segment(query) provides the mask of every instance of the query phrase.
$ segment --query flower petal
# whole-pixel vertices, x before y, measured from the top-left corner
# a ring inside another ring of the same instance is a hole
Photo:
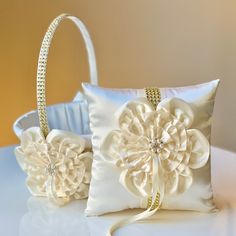
[[[30,128],[29,128],[22,133],[21,140],[21,145],[22,149],[25,149],[33,143],[41,143],[39,144],[45,143],[45,139],[42,132],[41,131],[39,127],[32,127]]]
[[[210,150],[210,146],[209,142],[205,136],[199,130],[195,129],[189,129],[191,130],[187,130],[187,132],[190,144],[191,144],[191,152],[189,162],[189,167],[193,169],[195,169],[203,167],[207,162],[209,158]]]
[[[65,152],[71,150],[77,153],[81,153],[84,151],[86,143],[86,140],[80,136],[68,131],[54,129],[52,130],[51,130],[46,139],[47,142],[52,144],[53,146],[57,146],[62,150],[58,150],[61,152]]]
[[[175,154],[173,153],[171,154],[168,159],[162,160],[162,166],[166,171],[170,172],[175,170],[179,165],[182,162],[183,158],[183,153],[180,152]]]
[[[152,106],[147,102],[147,100],[142,99],[138,99],[127,103],[120,109],[119,110],[116,114],[118,118],[119,127],[127,132],[136,135],[143,135],[144,133],[144,124],[145,118],[147,113],[154,111],[153,110]]]
[[[45,182],[47,178],[42,176],[41,176],[43,178],[40,178],[40,176],[35,175],[36,176],[28,176],[26,182],[27,187],[30,192],[33,196],[40,197],[45,197],[47,195],[45,191]]]
[[[102,143],[100,150],[103,155],[104,160],[115,164],[120,158],[121,151],[119,147],[119,143],[121,142],[122,136],[121,138],[122,134],[119,130],[115,130],[111,132],[110,132],[105,138]]]
[[[141,198],[146,197],[149,195],[151,188],[151,186],[149,186],[150,183],[151,182],[146,179],[146,181],[139,183],[137,181],[132,175],[132,171],[128,169],[126,169],[121,172],[119,181],[127,190],[136,196],[143,197]]]
[[[177,118],[180,122],[184,123],[186,128],[188,128],[192,125],[194,117],[194,113],[192,109],[189,104],[185,102],[185,101],[178,98],[168,98],[170,99],[165,99],[160,102],[157,107],[157,110],[163,109],[163,108],[165,109],[171,114]]]

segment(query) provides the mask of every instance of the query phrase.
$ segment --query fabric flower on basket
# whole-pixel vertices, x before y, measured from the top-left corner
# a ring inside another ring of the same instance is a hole
[[[102,152],[106,160],[116,165],[117,167],[122,169],[120,176],[120,182],[126,189],[135,195],[144,198],[152,196],[153,184],[162,185],[158,187],[163,190],[162,195],[175,194],[181,193],[190,188],[193,179],[192,170],[203,167],[207,163],[209,156],[209,142],[202,132],[197,129],[192,128],[194,117],[194,112],[189,103],[177,98],[167,98],[160,102],[155,109],[146,99],[136,100],[127,103],[118,113],[118,125],[119,129],[112,131],[107,135],[102,145]],[[158,167],[157,180],[153,179],[153,160],[157,158]]]
[[[90,152],[91,146],[86,139],[70,132],[59,130],[52,130],[45,139],[39,127],[32,127],[23,132],[21,139],[21,145],[15,149],[16,158],[20,166],[28,175],[26,183],[33,196],[47,197],[58,205],[63,205],[73,199],[80,199],[88,197],[88,192],[91,175],[92,153]]]

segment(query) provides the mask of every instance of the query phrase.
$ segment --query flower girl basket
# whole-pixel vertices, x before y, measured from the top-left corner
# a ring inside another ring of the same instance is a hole
[[[91,39],[85,25],[76,17],[66,14],[62,14],[53,20],[48,29],[44,37],[41,48],[38,61],[37,78],[37,110],[26,114],[19,118],[15,123],[13,127],[15,132],[21,141],[20,146],[15,149],[16,158],[22,170],[27,173],[26,185],[33,196],[46,197],[58,205],[63,205],[74,199],[82,199],[87,197],[91,176],[92,152],[90,139],[84,136],[90,135],[88,113],[86,100],[84,98],[82,93],[77,94],[75,101],[68,103],[54,105],[46,108],[45,88],[46,66],[49,49],[54,33],[61,22],[65,19],[69,19],[74,22],[81,32],[87,49],[90,72],[90,79],[93,84],[97,84],[97,75],[95,55]]]

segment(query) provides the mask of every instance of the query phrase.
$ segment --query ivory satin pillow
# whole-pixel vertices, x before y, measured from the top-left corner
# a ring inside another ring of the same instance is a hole
[[[150,194],[159,193],[160,209],[191,210],[206,212],[213,211],[215,208],[211,183],[210,162],[210,146],[211,126],[214,101],[219,80],[215,80],[207,83],[192,86],[169,88],[159,88],[157,94],[150,89],[148,101],[146,89],[108,89],[84,83],[83,88],[89,104],[90,127],[92,132],[92,141],[94,156],[92,167],[92,179],[90,185],[89,196],[85,213],[89,216],[99,215],[131,208],[146,208],[156,201],[150,199]],[[151,105],[153,95],[159,95],[159,102]],[[154,168],[155,162],[158,169]]]

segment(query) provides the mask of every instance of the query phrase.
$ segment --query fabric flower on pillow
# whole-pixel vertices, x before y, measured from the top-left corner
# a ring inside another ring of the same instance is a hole
[[[202,132],[197,129],[191,128],[194,118],[194,112],[189,103],[177,98],[166,98],[157,105],[156,109],[145,99],[136,100],[128,102],[119,112],[118,117],[118,125],[119,129],[112,131],[107,135],[101,147],[105,160],[111,162],[121,169],[120,180],[124,187],[136,196],[147,197],[152,195],[153,159],[158,158],[158,174],[159,182],[163,183],[165,194],[181,193],[187,190],[191,185],[193,180],[192,169],[197,169],[202,167],[207,163],[209,156],[209,142]]]
[[[88,197],[88,192],[91,175],[92,152],[87,151],[89,147],[86,140],[81,137],[70,132],[59,130],[52,130],[45,139],[39,127],[32,127],[23,132],[21,139],[21,145],[15,149],[16,158],[20,166],[28,175],[26,183],[33,196],[42,196],[47,197],[59,205],[63,205],[73,199],[80,199]]]

